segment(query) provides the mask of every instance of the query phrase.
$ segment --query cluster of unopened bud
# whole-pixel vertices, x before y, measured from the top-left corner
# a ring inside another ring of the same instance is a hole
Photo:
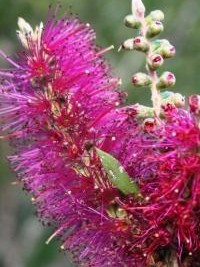
[[[164,13],[159,10],[155,10],[146,16],[145,15],[145,7],[142,0],[132,0],[132,14],[125,17],[124,22],[125,26],[137,30],[137,35],[123,42],[121,48],[125,50],[144,52],[146,59],[146,68],[147,72],[138,72],[132,76],[132,84],[136,87],[149,87],[151,90],[151,98],[153,106],[152,108],[143,106],[139,106],[137,117],[140,118],[150,118],[150,120],[144,122],[144,129],[150,131],[155,126],[152,118],[164,115],[162,107],[169,105],[179,107],[183,107],[185,104],[185,98],[180,94],[171,93],[167,91],[163,93],[159,92],[163,89],[169,88],[175,85],[176,81],[175,75],[167,70],[159,75],[157,71],[161,68],[166,60],[175,56],[176,50],[174,46],[166,39],[152,39],[162,33],[164,29],[163,23],[164,17]]]
[[[122,44],[121,48],[127,50],[139,51],[146,54],[146,59],[148,74],[142,73],[140,72],[132,76],[132,81],[133,85],[137,87],[148,86],[152,86],[152,77],[149,73],[153,72],[160,68],[164,63],[164,59],[170,58],[174,56],[176,52],[175,48],[168,40],[164,39],[150,40],[154,37],[160,34],[164,29],[162,21],[164,20],[164,13],[159,10],[155,10],[145,17],[146,16],[138,16],[136,12],[132,14],[125,17],[124,22],[126,26],[134,29],[138,29],[140,34],[139,36],[127,40]],[[174,86],[176,79],[173,73],[169,72],[164,72],[161,76],[157,78],[156,85],[158,89],[166,88]]]
[[[185,97],[179,93],[176,93],[168,91],[165,91],[161,93],[161,105],[163,108],[169,105],[179,108],[181,108],[185,106]],[[139,105],[136,106],[136,117],[139,119],[144,119],[144,126],[148,125],[148,128],[153,121],[154,123],[154,109],[151,107],[146,106],[137,104]],[[196,114],[198,113],[199,115],[200,111],[200,96],[196,95],[194,95],[189,98],[189,103],[191,111]],[[162,111],[161,112],[161,116],[164,115]]]
[[[164,13],[160,10],[154,10],[156,11],[152,11],[145,19],[147,29],[146,34],[147,38],[152,38],[158,35],[164,31],[164,27],[162,22],[164,19]]]
[[[154,10],[156,11],[152,11],[144,20],[146,25],[146,30],[145,37],[140,36],[134,39],[131,39],[124,42],[125,45],[121,46],[125,49],[131,50],[136,49],[137,51],[137,46],[135,46],[132,44],[128,46],[126,46],[127,41],[131,42],[136,40],[141,42],[140,43],[140,47],[142,47],[142,49],[138,49],[139,50],[145,52],[147,52],[148,48],[148,42],[146,39],[152,38],[156,36],[161,33],[164,29],[164,27],[162,23],[162,20],[164,20],[164,16],[163,12],[159,10]],[[142,26],[143,28],[143,23],[142,19],[133,14],[132,14],[125,16],[124,22],[125,26],[129,27],[129,28],[141,30]]]
[[[165,71],[158,79],[156,85],[158,90],[161,89],[169,88],[174,86],[176,82],[176,78],[174,74],[171,72]],[[147,74],[142,72],[138,72],[132,76],[132,84],[136,87],[144,87],[151,86],[153,81],[151,76]],[[149,67],[152,71],[157,69],[158,68],[163,65],[163,58],[159,55],[153,55],[148,59],[148,63]]]

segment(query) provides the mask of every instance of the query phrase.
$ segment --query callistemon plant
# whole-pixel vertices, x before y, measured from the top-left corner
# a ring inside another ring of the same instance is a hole
[[[113,47],[102,49],[94,44],[95,34],[89,24],[84,24],[71,15],[56,19],[58,11],[50,9],[46,23],[38,25],[35,30],[21,17],[18,22],[19,28],[18,35],[23,47],[15,61],[1,52],[0,53],[11,65],[9,70],[1,69],[0,106],[1,139],[9,139],[15,153],[8,158],[19,179],[17,181],[28,191],[42,221],[53,226],[55,230],[48,240],[47,245],[55,236],[61,240],[61,249],[68,251],[73,262],[82,267],[157,267],[191,267],[200,266],[200,157],[199,153],[200,141],[200,95],[191,95],[187,102],[180,93],[174,93],[166,90],[175,84],[175,75],[170,72],[162,72],[162,66],[167,59],[175,56],[175,48],[168,40],[156,38],[164,29],[163,23],[164,15],[162,11],[156,10],[145,16],[145,7],[141,0],[132,0],[132,14],[125,17],[124,24],[133,30],[133,36],[122,43],[120,50],[138,51],[143,53],[146,61],[146,73],[138,72],[132,76],[133,87],[147,87],[139,90],[151,90],[152,107],[136,104],[128,106],[122,106],[126,94],[118,89],[121,80],[113,76],[102,55]]]

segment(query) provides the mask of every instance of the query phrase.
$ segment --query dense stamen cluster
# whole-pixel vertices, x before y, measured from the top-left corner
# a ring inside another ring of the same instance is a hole
[[[101,56],[110,48],[101,50],[94,44],[95,34],[88,24],[84,24],[72,16],[64,16],[57,20],[51,10],[45,25],[41,23],[34,31],[29,24],[20,17],[18,34],[24,48],[16,62],[0,51],[1,56],[7,59],[12,66],[9,70],[1,70],[0,105],[1,138],[10,139],[16,153],[8,158],[25,189],[31,193],[33,202],[37,208],[38,214],[44,223],[51,224],[57,229],[47,241],[48,244],[54,237],[59,237],[62,242],[61,248],[70,252],[73,261],[84,267],[128,267],[153,267],[192,267],[200,265],[200,216],[200,158],[199,154],[200,136],[199,122],[200,96],[193,95],[189,99],[189,108],[186,107],[184,98],[181,94],[159,91],[175,84],[175,76],[169,72],[158,75],[157,71],[164,63],[165,59],[174,56],[175,48],[165,39],[151,40],[164,30],[162,22],[165,15],[160,11],[153,11],[145,18],[145,8],[141,0],[132,0],[132,14],[125,17],[125,25],[140,31],[139,36],[125,41],[122,45],[122,49],[139,51],[145,53],[147,73],[139,72],[132,77],[132,81],[135,86],[147,86],[151,87],[153,107],[148,107],[137,104],[123,107],[124,94],[118,90],[119,80],[110,74],[110,69]]]
[[[98,229],[99,233],[110,227],[111,223],[108,216],[106,208],[117,194],[107,177],[93,148],[103,142],[107,135],[100,135],[101,122],[106,115],[122,103],[124,98],[124,93],[117,90],[119,79],[111,76],[109,67],[102,58],[102,54],[108,49],[102,50],[94,45],[95,34],[89,25],[82,24],[77,18],[67,16],[56,21],[50,17],[44,27],[34,32],[28,23],[21,19],[19,21],[19,36],[25,49],[20,55],[20,59],[17,63],[10,59],[9,60],[13,67],[8,71],[1,71],[2,81],[0,91],[0,103],[1,131],[6,133],[2,138],[10,137],[17,153],[9,158],[13,167],[24,186],[33,196],[32,201],[37,205],[39,215],[44,222],[52,223],[58,227],[56,235],[72,228],[80,230],[71,233],[68,239],[63,238],[63,249],[70,248],[73,253],[78,249],[83,250],[81,258],[86,258],[89,265],[91,260],[89,254],[83,244],[79,244],[80,232],[88,228],[87,235],[92,237],[96,227],[105,221],[105,225]],[[114,139],[110,133],[108,137],[112,143]],[[110,238],[107,230],[105,238]],[[71,240],[76,237],[76,242]],[[83,243],[88,244],[88,239]]]

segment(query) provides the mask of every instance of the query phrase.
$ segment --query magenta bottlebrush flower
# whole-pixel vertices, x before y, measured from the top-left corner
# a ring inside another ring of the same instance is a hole
[[[110,107],[111,108],[120,104],[122,94],[115,90],[118,83],[118,79],[110,76],[109,68],[100,57],[103,52],[92,43],[95,38],[93,30],[87,25],[82,24],[76,18],[63,18],[56,22],[51,19],[46,23],[43,30],[37,32],[37,37],[35,41],[31,33],[21,38],[23,44],[26,42],[27,49],[19,55],[18,63],[11,61],[14,67],[8,71],[1,71],[1,77],[5,78],[1,87],[1,100],[2,114],[6,123],[6,129],[10,126],[12,132],[18,132],[18,137],[28,130],[32,132],[42,127],[45,132],[45,125],[48,126],[56,119],[59,124],[75,125],[74,121],[77,120],[76,128],[82,125],[81,120],[88,123],[91,128],[94,120],[99,118],[109,111]],[[21,128],[23,123],[28,123],[23,131]],[[63,122],[62,118],[68,116],[67,121]],[[52,127],[51,131],[55,131],[56,127]],[[17,112],[18,119],[14,118]]]
[[[127,198],[118,202],[121,208],[125,209],[132,221],[132,236],[130,249],[135,256],[135,259],[144,260],[148,267],[152,262],[152,258],[162,261],[165,256],[166,251],[178,256],[181,266],[199,266],[199,252],[200,242],[199,227],[200,223],[199,216],[199,203],[200,185],[199,181],[200,159],[198,149],[200,142],[200,132],[198,124],[198,119],[194,115],[183,109],[172,108],[169,107],[165,109],[165,118],[154,123],[151,131],[147,131],[145,124],[139,123],[137,128],[135,128],[132,134],[125,137],[124,142],[120,149],[118,156],[113,148],[115,154],[126,169],[133,178],[138,181],[141,197],[133,199]]]
[[[108,262],[113,264],[114,258],[119,257],[118,250],[125,250],[120,248],[126,234],[126,227],[121,221],[108,217],[107,208],[112,200],[120,193],[112,186],[103,169],[96,154],[89,152],[92,146],[102,142],[106,135],[98,135],[98,125],[103,125],[99,122],[111,111],[122,102],[124,94],[117,90],[118,79],[110,75],[110,69],[101,56],[105,51],[100,49],[94,45],[95,34],[89,26],[82,23],[77,19],[72,17],[64,17],[57,21],[49,18],[43,29],[42,23],[35,31],[22,19],[19,20],[19,36],[25,49],[15,62],[1,53],[12,65],[11,70],[1,71],[2,82],[0,90],[0,103],[1,131],[7,133],[7,137],[11,139],[17,153],[10,157],[11,164],[25,187],[33,196],[32,200],[37,205],[38,213],[44,222],[51,223],[57,227],[56,235],[61,234],[63,243],[62,248],[70,250],[82,266],[107,266]],[[117,232],[122,240],[116,240],[116,236],[111,234],[116,225],[118,229]],[[122,257],[116,261],[116,266],[123,266],[125,261]],[[115,242],[119,242],[120,246],[113,250]]]
[[[126,230],[127,235],[122,240],[125,250],[122,252],[122,245],[121,248],[121,253],[127,252],[126,256],[118,252],[118,255],[123,255],[124,265],[121,266],[126,266],[126,262],[132,266],[150,266],[155,262],[159,267],[166,257],[178,257],[180,262],[180,266],[198,266],[199,262],[199,247],[200,243],[199,228],[199,204],[200,185],[198,181],[200,162],[200,158],[198,152],[198,148],[200,141],[200,132],[197,119],[194,114],[183,109],[179,109],[172,105],[168,105],[164,107],[163,119],[156,120],[148,119],[139,119],[138,114],[139,106],[135,106],[114,110],[102,119],[103,125],[99,127],[101,134],[106,136],[101,145],[102,149],[114,155],[128,172],[131,178],[138,183],[141,193],[137,196],[128,195],[124,196],[119,193],[112,202],[116,213],[114,217],[123,221],[125,228],[121,228],[121,232]],[[117,227],[113,223],[114,235],[120,240],[119,234],[117,232]],[[108,206],[107,211],[113,211],[113,206]],[[117,249],[120,243],[115,243],[115,249]],[[113,216],[112,212],[108,214]]]

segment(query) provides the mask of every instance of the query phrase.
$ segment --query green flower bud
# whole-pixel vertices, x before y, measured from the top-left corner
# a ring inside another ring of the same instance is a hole
[[[162,100],[165,100],[169,98],[169,96],[170,98],[172,94],[175,94],[173,92],[169,91],[165,91],[161,93],[161,96]]]
[[[147,40],[145,40],[147,39],[141,36],[140,36],[138,37],[137,37],[133,39],[133,43],[134,49],[138,51],[147,52],[149,49],[149,45]]]
[[[121,47],[122,49],[131,51],[132,50],[134,49],[134,44],[133,39],[129,39],[125,41],[124,41]]]
[[[163,56],[163,58],[170,58],[174,56],[176,52],[175,46],[171,45],[169,41],[165,39],[159,39],[161,40],[156,40],[152,42],[152,49],[154,52],[159,54]]]
[[[174,86],[176,82],[176,79],[174,74],[170,72],[164,72],[160,77],[158,82],[157,84],[158,88],[166,88]]]
[[[160,10],[154,10],[156,11],[152,11],[149,15],[148,17],[155,21],[163,21],[165,16],[164,17],[164,13]]]
[[[140,28],[141,24],[141,21],[133,15],[131,14],[132,15],[127,15],[124,20],[125,27],[126,26],[130,28],[136,29]]]
[[[132,76],[132,82],[134,86],[139,87],[147,86],[151,85],[152,81],[151,77],[144,73],[140,72]]]
[[[161,47],[160,52],[164,58],[170,58],[174,56],[176,52],[176,50],[174,46],[170,44],[169,45],[165,44],[167,45],[163,45],[163,47]]]
[[[155,39],[157,40],[153,40],[152,43],[152,51],[157,52],[162,48],[160,47],[163,47],[165,45],[170,45],[170,42],[166,39]]]
[[[161,104],[163,105],[172,104],[176,106],[177,107],[184,107],[185,103],[185,97],[183,96],[179,93],[175,93],[167,91],[166,91],[162,93],[161,94],[162,100]]]
[[[147,31],[147,36],[148,38],[152,38],[158,35],[162,32],[163,32],[164,28],[163,24],[161,23],[163,22],[157,21],[153,21],[153,22],[149,24]]]
[[[136,109],[137,113],[136,115],[138,119],[151,118],[153,118],[155,114],[154,113],[154,109],[151,107],[146,106],[142,105],[138,105]]]
[[[162,66],[164,62],[164,61],[163,57],[159,54],[152,54],[154,55],[150,55],[147,61],[147,63],[149,67],[150,70],[155,70]]]

